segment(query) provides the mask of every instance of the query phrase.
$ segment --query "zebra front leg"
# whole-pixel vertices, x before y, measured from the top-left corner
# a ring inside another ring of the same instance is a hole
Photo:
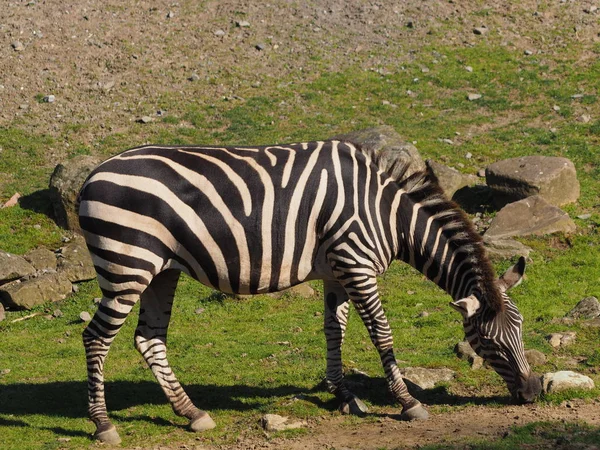
[[[200,410],[194,405],[176,378],[168,362],[166,354],[166,342],[174,295],[180,272],[175,270],[167,270],[154,277],[151,283],[141,296],[140,312],[138,325],[135,334],[135,347],[141,353],[167,397],[176,415],[188,418],[190,422],[189,427],[194,431],[201,431],[214,428],[216,425],[208,413]]]
[[[121,440],[115,427],[109,420],[105,401],[104,378],[104,363],[111,344],[132,308],[140,297],[136,293],[114,298],[103,298],[92,320],[83,332],[83,342],[86,354],[88,381],[88,409],[89,417],[96,426],[95,438],[103,442],[114,445],[119,444]]]
[[[340,400],[340,411],[344,414],[365,415],[368,411],[366,405],[348,389],[344,382],[342,366],[342,354],[341,349],[345,334],[349,309],[349,298],[343,287],[337,281],[324,281],[324,296],[325,302],[324,329],[327,345],[327,360],[326,379],[328,390]]]
[[[344,280],[344,286],[369,333],[371,340],[379,352],[389,388],[393,396],[402,406],[401,420],[428,419],[428,413],[418,400],[410,395],[399,371],[393,349],[393,339],[391,329],[382,307],[377,288],[377,282],[375,276],[354,276]]]

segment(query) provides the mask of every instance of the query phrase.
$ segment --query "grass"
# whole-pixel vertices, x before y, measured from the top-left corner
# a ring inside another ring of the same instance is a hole
[[[578,233],[568,239],[546,238],[524,240],[535,249],[525,282],[512,293],[525,318],[525,344],[548,354],[548,363],[536,369],[542,372],[562,369],[567,359],[577,356],[581,362],[573,368],[598,380],[598,330],[575,323],[573,327],[551,321],[564,316],[583,296],[600,296],[600,251],[598,196],[600,192],[599,120],[600,63],[578,65],[575,51],[561,53],[551,66],[503,47],[480,44],[472,48],[445,47],[424,48],[414,62],[382,73],[353,65],[338,72],[325,72],[306,81],[265,79],[260,88],[240,88],[239,97],[209,103],[163,99],[168,116],[149,124],[134,124],[87,147],[81,134],[90,130],[74,126],[62,130],[71,144],[70,157],[79,154],[110,155],[141,142],[172,143],[255,144],[316,139],[379,124],[390,124],[409,141],[415,141],[423,156],[440,160],[471,173],[497,159],[533,154],[569,157],[576,165],[581,186],[580,202],[566,208],[572,217],[590,211],[592,218],[578,221]],[[242,434],[259,434],[258,417],[268,412],[312,419],[336,415],[336,404],[321,384],[325,367],[325,345],[322,333],[322,300],[287,297],[277,301],[262,295],[241,301],[222,297],[184,277],[178,289],[169,339],[170,362],[189,394],[211,413],[220,426],[202,436],[200,443],[229,443]],[[4,448],[87,448],[93,427],[86,419],[85,364],[80,336],[84,326],[77,318],[81,310],[95,311],[92,299],[100,294],[95,282],[82,284],[79,292],[59,304],[39,306],[34,312],[50,312],[59,307],[65,315],[51,320],[42,316],[11,324],[25,312],[10,312],[0,326],[0,369],[11,369],[0,377],[0,439]],[[488,370],[474,371],[453,355],[453,347],[463,336],[458,315],[447,306],[448,297],[406,265],[396,264],[381,279],[381,293],[394,333],[398,357],[404,366],[448,367],[457,371],[457,380],[447,385],[440,400],[432,394],[433,409],[452,409],[447,400],[461,398],[460,405],[478,400],[453,394],[471,386],[491,395],[506,395],[502,380]],[[57,248],[64,233],[51,222],[45,191],[52,168],[43,152],[54,144],[53,138],[38,135],[17,124],[0,130],[0,201],[6,201],[16,190],[26,196],[19,207],[0,209],[0,249],[19,254],[37,246]],[[171,442],[196,442],[184,428],[185,422],[173,415],[152,375],[132,346],[135,310],[112,346],[106,369],[108,408],[127,446],[165,445]],[[373,377],[370,385],[357,390],[374,412],[390,407],[379,359],[353,310],[344,351],[345,368],[365,371]],[[579,424],[535,424],[519,428],[497,443],[473,443],[473,448],[514,448],[516,444],[544,446],[566,436],[574,442],[598,442],[598,430]],[[569,329],[577,332],[577,343],[558,352],[551,349],[545,338],[549,333]],[[598,394],[597,389],[589,394],[570,392],[540,400],[549,403]],[[577,121],[585,111],[592,111],[592,122]],[[467,101],[469,91],[483,94],[479,101]],[[439,141],[448,137],[455,142],[452,146]],[[431,314],[427,318],[417,317],[423,309]],[[583,98],[573,99],[575,93],[586,93]],[[575,63],[579,70],[566,69]]]

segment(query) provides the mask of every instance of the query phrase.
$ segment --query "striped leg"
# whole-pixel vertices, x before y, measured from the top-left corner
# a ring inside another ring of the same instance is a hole
[[[379,353],[387,380],[389,389],[394,397],[403,407],[401,418],[405,420],[426,419],[429,415],[419,402],[409,394],[398,367],[393,350],[393,339],[391,329],[382,307],[378,292],[377,283],[375,276],[362,275],[340,279],[369,333],[371,339]]]
[[[341,401],[340,408],[341,413],[350,414],[362,415],[367,412],[367,408],[362,401],[349,391],[344,383],[342,365],[342,353],[341,349],[345,334],[349,309],[349,298],[345,290],[338,282],[332,281],[324,281],[324,288],[325,306],[324,325],[324,329],[327,345],[327,362],[326,377],[328,390],[332,393]]]
[[[104,297],[101,302],[97,311],[92,320],[83,333],[83,341],[86,353],[88,377],[88,413],[97,428],[94,437],[99,440],[111,444],[118,444],[121,440],[114,426],[108,418],[105,400],[104,381],[103,369],[105,360],[112,342],[125,320],[128,314],[139,298],[139,294],[128,294],[112,298]]]
[[[194,431],[200,431],[210,429],[216,426],[214,422],[207,413],[196,408],[176,378],[167,360],[166,349],[167,332],[170,319],[174,295],[179,278],[180,272],[175,270],[167,270],[156,276],[141,297],[140,313],[138,325],[135,334],[135,347],[142,354],[168,399],[175,413],[190,420],[190,428]]]

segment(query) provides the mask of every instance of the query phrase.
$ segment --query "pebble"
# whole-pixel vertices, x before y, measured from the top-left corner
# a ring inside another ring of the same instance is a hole
[[[63,312],[59,309],[55,309],[53,313],[53,317],[58,318],[63,316]]]
[[[534,52],[531,50],[525,50],[524,53],[526,56],[530,56],[533,55]]]
[[[485,169],[480,169],[477,173],[478,177],[483,178],[487,177],[486,176],[486,174]]]
[[[430,71],[430,69],[426,67],[423,67],[421,70],[422,73],[429,73]]]
[[[588,114],[582,114],[577,120],[580,122],[585,123],[589,123],[591,120],[591,116]]]
[[[226,34],[224,30],[220,29],[217,30],[212,33],[217,37],[222,37]]]
[[[474,101],[479,99],[483,97],[482,96],[481,94],[473,93],[469,93],[467,97],[469,101]]]
[[[24,44],[19,41],[15,41],[11,43],[11,45],[14,50],[15,51],[19,52],[24,50],[25,48]]]
[[[591,218],[592,214],[588,214],[590,213],[586,214],[583,214],[576,216],[577,218],[582,220],[586,220],[590,218]]]
[[[561,110],[560,106],[556,105],[554,105],[553,108],[553,110],[557,112]]]
[[[473,72],[473,68],[470,66],[465,66],[465,70],[469,72]]]
[[[570,97],[573,99],[580,99],[584,97],[584,94],[578,93],[580,94],[575,94]]]
[[[194,72],[188,79],[190,81],[198,81],[200,78],[198,74]]]
[[[430,314],[426,311],[422,311],[418,316],[418,317],[425,318],[429,316]]]
[[[6,375],[10,373],[11,371],[11,369],[3,369],[1,370],[0,371],[0,375]]]
[[[322,313],[318,311],[314,313],[314,317],[318,317],[322,316]]]
[[[27,110],[29,107],[29,105],[27,104],[20,104],[19,107],[19,109],[23,110]]]
[[[84,311],[79,314],[79,318],[84,322],[88,322],[91,321],[92,318],[89,312],[85,311]]]
[[[138,118],[138,122],[146,124],[152,122],[152,118],[148,116],[142,116],[139,120]]]
[[[447,139],[443,139],[442,142],[447,143],[445,144],[453,145],[454,143],[451,139],[445,138]]]
[[[100,298],[94,298],[93,300],[94,304],[98,304],[100,303],[102,299]]]
[[[247,21],[236,21],[235,24],[236,26],[241,28],[250,27],[250,23]]]
[[[174,17],[175,15],[176,14],[172,11],[169,11],[166,16],[169,19]]]
[[[72,292],[75,293],[79,292],[79,286],[78,286],[74,284],[72,286]]]
[[[477,35],[483,35],[487,34],[489,30],[487,27],[483,26],[481,27],[477,27],[473,28],[473,33]]]
[[[265,49],[265,45],[261,43],[260,43],[256,45],[255,44],[255,48],[259,51],[261,51]]]
[[[202,314],[205,310],[206,309],[201,307],[194,310],[195,314]]]
[[[466,159],[471,159],[473,157],[472,153],[468,152],[467,152],[465,156]]]
[[[46,103],[51,103],[55,102],[56,99],[54,95],[48,95],[43,97],[43,101]]]

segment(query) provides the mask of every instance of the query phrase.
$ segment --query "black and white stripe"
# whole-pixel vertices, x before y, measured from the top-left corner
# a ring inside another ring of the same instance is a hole
[[[376,276],[386,271],[393,259],[404,259],[449,292],[457,303],[470,296],[478,300],[480,308],[492,314],[473,314],[464,329],[477,335],[493,322],[490,338],[502,343],[503,353],[512,365],[494,366],[512,387],[516,379],[529,377],[529,368],[524,362],[520,330],[521,320],[495,320],[505,316],[513,317],[495,281],[478,237],[457,207],[446,200],[431,175],[421,172],[405,179],[405,164],[361,149],[347,142],[320,141],[281,146],[251,147],[170,147],[148,146],[131,149],[104,162],[92,172],[80,192],[79,220],[97,271],[104,299],[83,335],[88,363],[89,413],[97,428],[96,436],[103,441],[118,442],[118,434],[108,418],[104,398],[103,365],[109,346],[134,304],[141,301],[140,317],[135,339],[136,348],[143,354],[177,414],[189,418],[194,431],[215,426],[209,415],[194,406],[177,381],[166,358],[166,336],[178,274],[181,270],[207,285],[227,293],[255,294],[281,290],[310,279],[325,280],[325,332],[327,340],[327,379],[330,390],[342,400],[342,407],[360,413],[364,407],[343,384],[341,352],[350,300],[354,304],[380,354],[388,383],[395,398],[402,404],[405,418],[423,418],[427,413],[407,391],[394,357],[392,334],[378,295]],[[482,352],[491,361],[501,353],[488,350]],[[483,323],[473,327],[475,318]]]

